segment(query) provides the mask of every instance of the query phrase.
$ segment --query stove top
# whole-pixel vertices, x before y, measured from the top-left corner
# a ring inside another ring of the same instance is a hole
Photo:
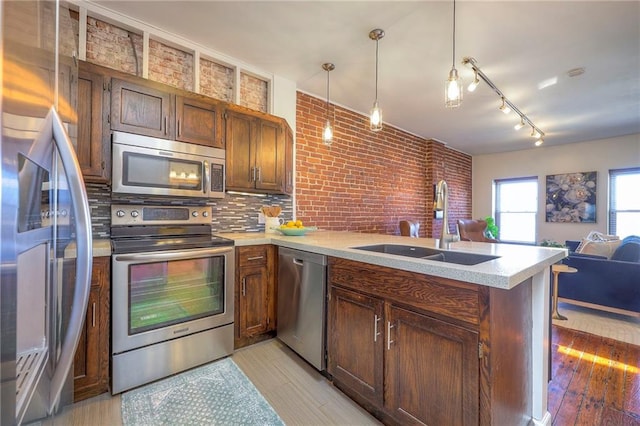
[[[173,206],[112,205],[111,214],[112,218],[111,237],[113,254],[134,253],[173,250],[179,250],[231,246],[235,245],[233,240],[211,234],[211,207]]]

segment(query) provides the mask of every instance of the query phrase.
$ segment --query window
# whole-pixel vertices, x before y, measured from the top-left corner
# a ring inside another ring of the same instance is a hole
[[[630,235],[640,235],[640,198],[639,194],[640,182],[640,168],[609,170],[610,181],[609,220],[609,233],[623,238]]]
[[[498,238],[503,242],[526,243],[536,244],[536,224],[538,189],[538,177],[529,177],[525,178],[495,180],[495,191],[496,195],[494,208],[496,224],[499,230]]]

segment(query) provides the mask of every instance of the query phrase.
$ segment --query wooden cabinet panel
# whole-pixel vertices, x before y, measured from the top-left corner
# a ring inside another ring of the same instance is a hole
[[[268,245],[236,247],[236,282],[235,305],[235,347],[239,348],[273,336],[276,329],[276,280],[275,273],[277,269],[275,264],[276,259],[274,246]]]
[[[286,125],[285,136],[285,187],[284,192],[287,194],[293,194],[294,190],[294,139],[292,130]]]
[[[171,118],[173,114],[172,97],[169,93],[144,85],[117,79],[112,79],[111,119],[111,129],[166,139],[171,139],[174,132],[173,125]]]
[[[78,106],[77,110],[78,118],[78,128],[76,152],[83,176],[86,181],[101,182],[108,182],[110,177],[110,141],[108,129],[103,129],[108,118],[105,113],[108,109],[108,99],[104,94],[106,90],[107,77],[100,73],[93,71],[91,67],[84,62],[80,62],[78,81]]]
[[[189,98],[182,96],[176,96],[176,140],[184,142],[197,144],[224,149],[222,121],[221,105],[213,101],[207,101]]]
[[[386,318],[389,334],[386,339],[389,343],[385,364],[385,381],[386,385],[385,404],[392,415],[404,424],[418,424],[477,425],[479,421],[479,377],[478,334],[474,332],[422,315],[387,304]]]
[[[74,401],[80,401],[109,391],[109,361],[110,349],[109,345],[110,333],[110,257],[93,258],[92,278],[87,311],[84,327],[74,359]]]
[[[259,129],[256,136],[256,147],[255,152],[256,156],[255,165],[257,169],[257,175],[255,185],[256,189],[278,192],[284,192],[284,171],[285,161],[283,128],[280,122],[270,121],[263,119],[258,119],[257,124]]]
[[[226,112],[226,161],[227,165],[226,180],[226,185],[227,189],[241,190],[250,189],[254,189],[255,171],[255,153],[254,142],[256,129],[255,124],[254,117],[230,111]]]
[[[383,300],[331,286],[328,322],[328,371],[334,378],[370,401],[381,406],[383,402],[383,353],[384,349],[383,316]]]
[[[285,193],[285,148],[284,129],[281,119],[264,115],[258,115],[248,112],[228,110],[225,114],[226,122],[227,182],[227,190],[253,191],[269,193]]]

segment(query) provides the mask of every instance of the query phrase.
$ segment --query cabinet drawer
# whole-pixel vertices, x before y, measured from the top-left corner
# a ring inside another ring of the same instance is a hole
[[[263,265],[267,264],[268,256],[268,245],[261,245],[259,246],[255,246],[241,247],[237,248],[237,256],[239,263],[240,267],[246,266]]]

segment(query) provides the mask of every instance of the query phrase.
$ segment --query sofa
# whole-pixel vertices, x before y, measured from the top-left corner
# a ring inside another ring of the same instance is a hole
[[[630,315],[640,316],[640,236],[631,236],[622,240],[610,257],[578,253],[574,251],[580,246],[580,241],[566,241],[566,245],[570,251],[568,257],[564,259],[563,263],[578,270],[576,273],[560,273],[558,280],[558,295],[561,300],[568,302]]]

